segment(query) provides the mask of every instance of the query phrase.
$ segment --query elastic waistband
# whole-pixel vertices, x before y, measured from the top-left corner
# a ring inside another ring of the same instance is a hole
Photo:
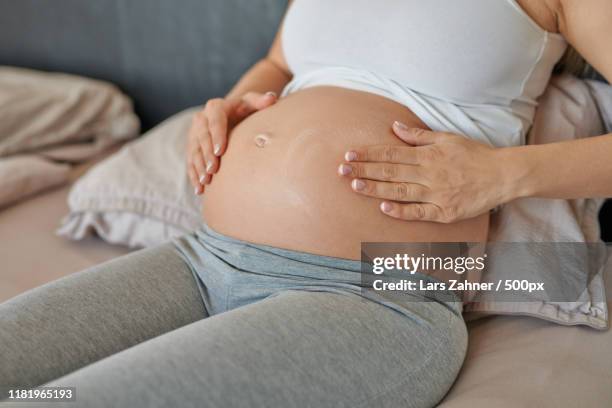
[[[200,244],[226,262],[239,269],[256,273],[275,275],[291,276],[317,279],[323,276],[327,279],[353,283],[360,280],[361,266],[361,261],[350,260],[301,252],[248,242],[227,236],[215,231],[204,223],[195,233],[195,237]],[[283,272],[272,273],[275,269]]]
[[[328,287],[344,288],[381,303],[398,305],[406,301],[432,301],[444,304],[460,316],[462,307],[461,299],[451,292],[446,293],[442,296],[438,293],[407,293],[398,297],[396,294],[373,291],[369,281],[362,272],[362,262],[313,254],[253,243],[226,236],[203,224],[201,228],[193,233],[173,240],[179,249],[190,258],[204,259],[216,267],[236,269],[244,273],[257,275],[261,277],[288,279],[303,283],[307,281],[309,285],[322,285]],[[432,282],[439,282],[436,278],[418,273],[405,276],[405,280]]]

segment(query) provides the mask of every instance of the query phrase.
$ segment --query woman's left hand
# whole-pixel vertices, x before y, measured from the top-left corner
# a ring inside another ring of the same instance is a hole
[[[403,146],[393,145],[371,146],[352,149],[345,154],[346,162],[338,168],[340,175],[353,178],[351,186],[356,193],[384,200],[380,206],[382,212],[392,217],[404,220],[430,221],[444,223],[450,223],[478,216],[501,204],[511,200],[508,178],[508,162],[503,151],[458,135],[408,128],[397,121],[393,126],[394,133],[408,145]]]

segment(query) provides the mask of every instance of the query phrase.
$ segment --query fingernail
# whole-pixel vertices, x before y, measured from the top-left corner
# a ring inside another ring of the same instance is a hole
[[[214,163],[210,162],[208,164],[207,162],[206,169],[207,173],[211,174],[212,168],[213,168],[213,164]],[[203,175],[202,177],[204,177]]]
[[[199,186],[197,187],[195,187],[194,192],[195,195],[199,195],[201,190],[201,187]]]
[[[205,182],[206,177],[205,175],[201,175],[199,179],[200,184],[204,184]]]
[[[354,179],[351,184],[353,189],[356,191],[361,191],[366,187],[366,183],[363,181],[358,179]]]
[[[275,92],[269,91],[270,92],[266,92],[265,96],[277,97],[277,94]]]
[[[353,161],[357,159],[357,153],[353,151],[350,151],[345,154],[345,160],[348,161]]]
[[[384,203],[381,203],[380,207],[383,212],[387,213],[391,212],[391,211],[393,208],[392,204],[391,204],[387,202],[382,202]]]
[[[395,121],[394,124],[395,127],[399,130],[405,131],[409,129],[408,128],[404,123],[397,121]]]
[[[345,164],[341,164],[338,169],[339,174],[343,176],[344,176],[348,175],[352,173],[352,167],[349,165]]]
[[[221,145],[219,144],[215,144],[214,147],[214,153],[217,157],[221,152]]]

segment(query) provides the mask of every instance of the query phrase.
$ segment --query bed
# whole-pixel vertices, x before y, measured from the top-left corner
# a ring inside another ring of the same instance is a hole
[[[144,129],[150,128],[171,114],[200,103],[212,96],[221,95],[250,63],[265,52],[286,4],[277,0],[240,1],[186,0],[171,2],[160,0],[106,0],[98,1],[62,0],[46,3],[30,0],[0,3],[0,64],[67,72],[108,80],[118,85],[133,98]],[[565,327],[529,317],[494,316],[469,322],[470,340],[468,355],[459,378],[440,406],[447,408],[471,407],[562,406],[600,407],[612,405],[612,390],[609,372],[612,365],[612,330],[602,332],[582,327]],[[0,302],[31,288],[129,252],[127,248],[110,245],[97,238],[89,238],[79,242],[69,241],[54,234],[59,221],[68,211],[66,200],[70,184],[37,195],[0,211]],[[604,237],[608,237],[611,224],[606,207],[602,214]],[[74,169],[71,177],[73,181],[90,166],[91,162]],[[612,282],[612,268],[608,268],[605,282]],[[257,21],[247,25],[235,24],[248,18]],[[608,284],[607,298],[612,299]]]
[[[42,193],[0,211],[0,284],[0,303],[27,290],[90,266],[130,252],[127,248],[106,243],[99,239],[93,237],[80,241],[70,241],[55,234],[60,219],[68,212],[67,198],[70,184]],[[74,180],[96,161],[92,161],[73,169],[70,179]]]

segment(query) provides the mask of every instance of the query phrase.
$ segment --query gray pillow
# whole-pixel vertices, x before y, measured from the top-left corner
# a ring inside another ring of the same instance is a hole
[[[57,233],[62,236],[78,240],[94,232],[108,242],[125,245],[135,248],[152,246],[198,228],[202,223],[200,213],[201,199],[193,193],[185,169],[185,145],[187,132],[193,115],[199,108],[193,108],[173,116],[138,139],[125,145],[121,150],[95,166],[75,183],[69,194],[68,201],[70,212],[62,221]]]

